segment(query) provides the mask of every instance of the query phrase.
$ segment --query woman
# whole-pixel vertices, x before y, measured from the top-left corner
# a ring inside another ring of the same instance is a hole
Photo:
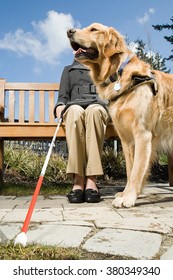
[[[103,174],[101,159],[106,128],[109,118],[108,112],[105,103],[98,99],[95,86],[93,84],[89,75],[89,69],[75,60],[73,64],[65,67],[61,77],[58,102],[55,107],[54,113],[57,118],[59,118],[63,112],[63,118],[66,128],[66,135],[68,150],[68,155],[67,174],[72,174],[74,178],[74,184],[71,192],[67,196],[70,203],[77,203],[88,202],[93,203],[100,202],[100,194],[96,184],[96,177]]]

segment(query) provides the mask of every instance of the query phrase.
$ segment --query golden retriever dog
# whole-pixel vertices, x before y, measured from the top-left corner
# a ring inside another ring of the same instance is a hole
[[[150,65],[139,59],[133,52],[129,50],[122,35],[112,27],[108,27],[97,23],[95,23],[83,29],[68,29],[67,35],[74,50],[76,60],[84,64],[90,68],[90,75],[97,88],[100,97],[109,101],[109,109],[112,120],[121,140],[126,162],[127,182],[126,186],[123,192],[117,194],[112,204],[116,207],[130,207],[134,206],[137,198],[141,192],[148,176],[151,166],[157,155],[159,150],[163,149],[166,152],[173,155],[173,75],[157,71],[151,69]]]

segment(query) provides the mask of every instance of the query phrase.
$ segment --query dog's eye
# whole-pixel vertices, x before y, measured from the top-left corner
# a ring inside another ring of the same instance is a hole
[[[92,31],[90,32],[99,31],[97,29],[93,27],[93,29],[92,27],[90,31]]]

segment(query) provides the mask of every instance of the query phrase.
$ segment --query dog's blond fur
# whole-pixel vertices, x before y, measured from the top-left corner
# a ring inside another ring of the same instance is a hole
[[[111,102],[109,106],[110,112],[113,122],[121,140],[126,162],[127,180],[127,184],[123,192],[117,195],[113,202],[114,207],[131,207],[135,205],[135,201],[141,192],[149,173],[150,168],[153,161],[156,157],[158,149],[162,148],[167,152],[173,155],[173,75],[157,71],[152,70],[149,65],[141,60],[128,49],[122,35],[114,29],[97,23],[95,23],[83,29],[76,29],[70,37],[70,40],[86,48],[94,49],[98,51],[98,56],[93,59],[86,56],[76,56],[76,59],[90,68],[90,73],[101,98],[109,100],[127,89],[131,88],[127,94],[121,96],[118,100]],[[157,91],[155,96],[152,90],[150,83],[141,84],[133,89],[132,84],[132,76],[150,76],[152,75],[155,77],[155,87]],[[115,83],[106,83],[110,76],[119,70],[120,67],[127,57],[131,57],[129,63],[124,67],[122,76],[120,78],[119,82],[121,86],[120,90],[114,90]]]

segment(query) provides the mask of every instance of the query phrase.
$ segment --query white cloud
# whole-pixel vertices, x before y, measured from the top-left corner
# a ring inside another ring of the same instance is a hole
[[[150,19],[150,15],[155,13],[155,9],[153,8],[148,8],[150,9],[146,12],[145,12],[143,17],[137,17],[137,22],[142,25],[149,21]]]
[[[71,48],[68,40],[66,34],[67,29],[74,26],[74,21],[71,15],[69,14],[58,13],[58,12],[52,10],[47,13],[47,17],[43,20],[38,22],[33,21],[31,24],[32,26],[32,31],[26,32],[22,29],[18,29],[13,33],[9,33],[5,34],[4,38],[0,40],[0,49],[3,49],[15,52],[19,55],[31,56],[32,57],[39,61],[44,62],[51,64],[55,64],[58,63],[58,59],[61,54]]]
[[[149,22],[149,14],[147,13],[145,13],[143,17],[139,18],[137,18],[137,21],[142,25],[146,23],[148,20]]]
[[[151,14],[154,14],[155,13],[155,9],[153,8],[151,8],[147,11]]]

